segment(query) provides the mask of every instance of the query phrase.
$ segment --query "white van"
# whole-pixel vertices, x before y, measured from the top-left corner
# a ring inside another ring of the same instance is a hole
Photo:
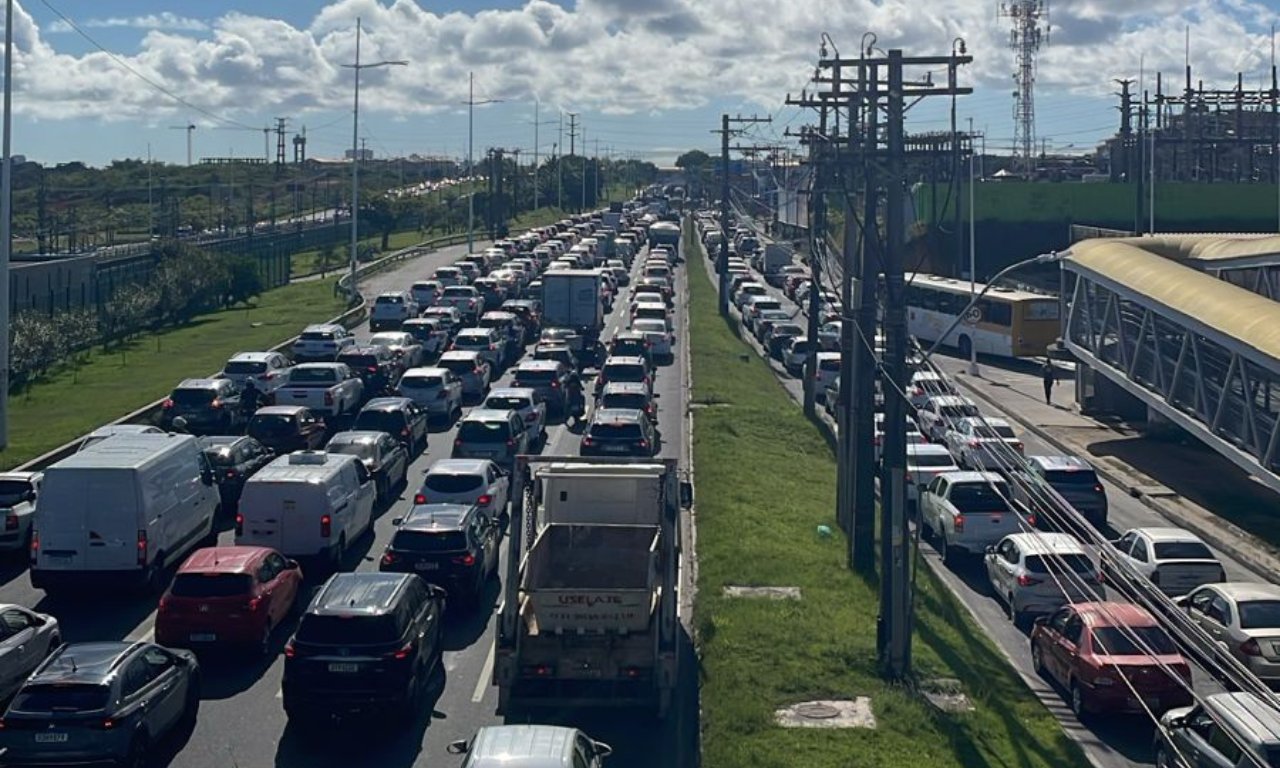
[[[175,434],[118,435],[65,458],[45,470],[34,522],[31,553],[31,580],[34,587],[48,591],[113,581],[125,581],[157,590],[162,585],[165,568],[181,562],[187,553],[213,537],[220,497],[211,471],[195,436]]]
[[[368,470],[357,457],[316,451],[299,451],[275,459],[245,482],[236,519],[236,545],[268,546],[290,557],[321,557],[331,568],[340,565],[347,547],[371,527],[376,488]]]

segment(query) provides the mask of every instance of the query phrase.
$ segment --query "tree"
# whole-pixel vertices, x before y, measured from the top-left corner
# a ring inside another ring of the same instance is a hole
[[[361,218],[366,221],[380,234],[381,240],[380,249],[384,251],[388,248],[389,238],[396,228],[399,219],[397,208],[391,199],[384,195],[380,195],[371,200],[360,213]]]
[[[699,171],[707,166],[711,161],[710,155],[704,151],[697,149],[693,149],[682,154],[675,160],[675,165],[685,171]]]
[[[227,308],[239,302],[245,302],[261,293],[263,286],[262,278],[256,262],[253,258],[246,256],[238,256],[231,259],[229,263],[229,275],[227,297]],[[334,247],[330,244],[329,248],[331,255]]]

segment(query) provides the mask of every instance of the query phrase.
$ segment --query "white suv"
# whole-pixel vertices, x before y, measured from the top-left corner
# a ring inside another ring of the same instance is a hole
[[[420,313],[418,302],[410,292],[404,291],[382,293],[377,296],[370,311],[370,329],[375,332],[386,329],[398,330],[404,321],[410,319],[418,317]]]
[[[985,570],[993,591],[1006,605],[1010,619],[1021,628],[1027,617],[1052,613],[1066,604],[1090,601],[1103,593],[1101,572],[1089,557],[1082,545],[1068,533],[1022,532],[1008,535],[986,550],[984,558]]]

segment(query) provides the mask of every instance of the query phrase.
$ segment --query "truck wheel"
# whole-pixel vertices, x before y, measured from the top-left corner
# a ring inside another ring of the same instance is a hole
[[[946,533],[942,531],[940,538],[939,548],[941,557],[945,565],[954,569],[957,563],[957,554],[953,548],[949,545]]]

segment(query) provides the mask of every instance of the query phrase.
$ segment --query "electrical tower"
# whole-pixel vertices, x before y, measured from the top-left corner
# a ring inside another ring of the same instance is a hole
[[[286,126],[289,118],[278,118],[275,118],[276,125],[274,130],[277,138],[277,147],[275,163],[278,169],[286,163]]]
[[[1000,6],[999,16],[1012,19],[1013,25],[1009,44],[1016,56],[1016,67],[1014,78],[1018,89],[1014,94],[1015,154],[1027,179],[1031,179],[1034,171],[1035,122],[1034,93],[1036,56],[1042,44],[1048,42],[1048,9],[1046,0],[1013,0]],[[1046,22],[1043,34],[1041,27],[1042,20]]]

